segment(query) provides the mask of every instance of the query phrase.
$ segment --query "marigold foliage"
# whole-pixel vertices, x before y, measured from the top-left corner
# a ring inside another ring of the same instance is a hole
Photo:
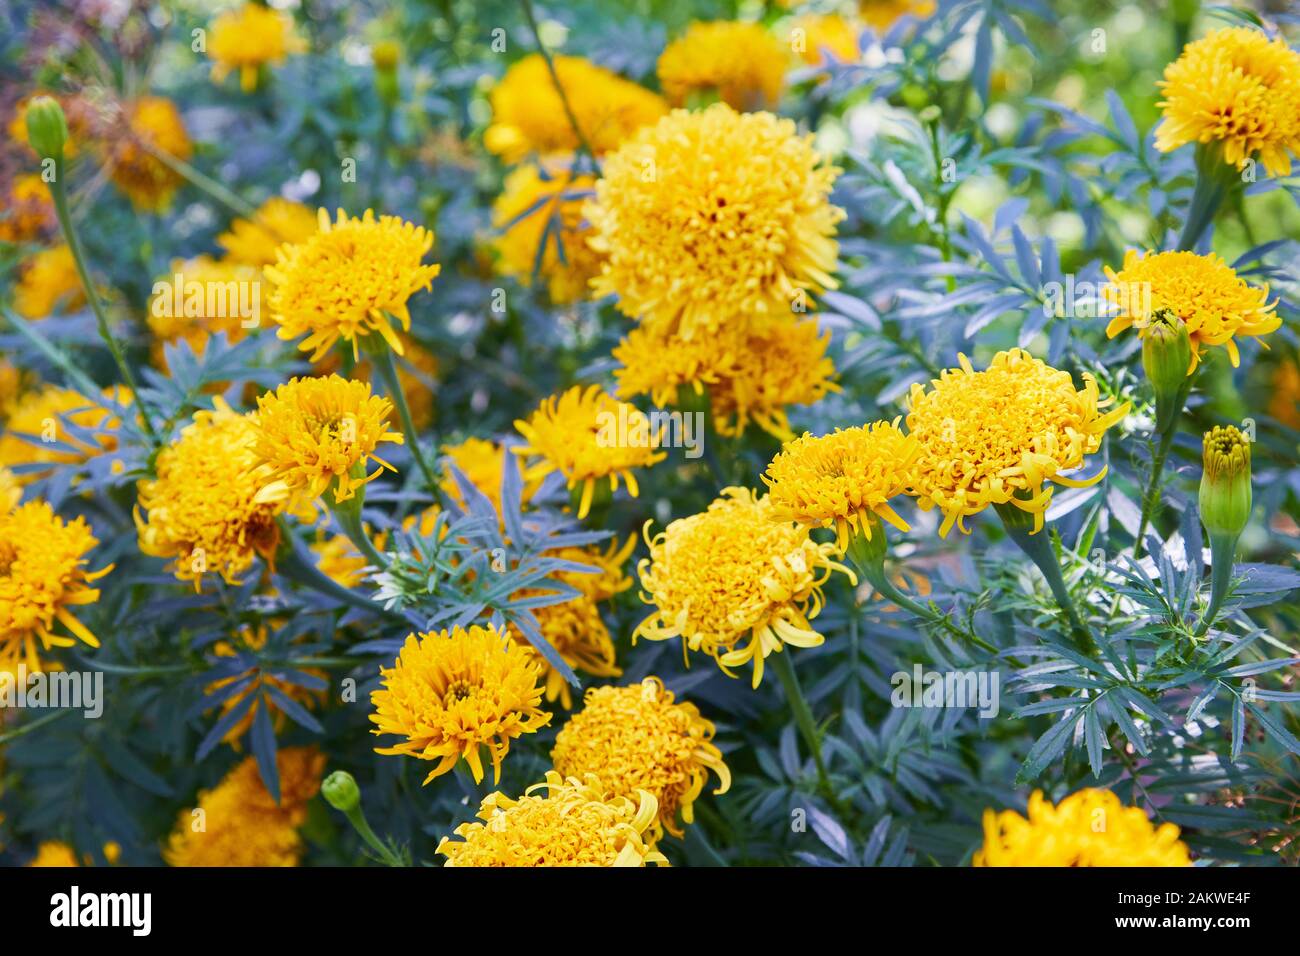
[[[551,715],[541,709],[541,669],[530,653],[493,627],[475,627],[409,635],[393,667],[381,669],[382,686],[370,695],[376,711],[369,717],[377,726],[371,733],[405,738],[391,747],[376,748],[376,753],[409,756],[438,762],[424,779],[424,784],[449,771],[463,758],[477,783],[484,777],[481,748],[487,749],[495,781],[499,781],[501,764],[512,738],[539,730],[549,722]]]
[[[808,137],[799,137],[793,123],[766,113],[738,113],[720,102],[698,113],[679,110],[640,132],[606,161],[587,215],[593,226],[592,246],[607,257],[592,284],[596,295],[617,294],[619,309],[629,316],[679,331],[683,339],[750,322],[753,317],[787,315],[806,308],[806,296],[837,285],[831,274],[838,268],[835,229],[844,213],[827,200],[838,169],[822,162]]]
[[[1159,103],[1164,117],[1156,129],[1156,148],[1167,152],[1189,143],[1215,144],[1222,150],[1222,160],[1242,170],[1251,158],[1257,158],[1271,177],[1291,174],[1291,155],[1300,152],[1300,55],[1280,37],[1271,38],[1251,26],[1220,28],[1186,45],[1177,59],[1166,67],[1158,86],[1165,98]]]
[[[1034,866],[1043,867],[1170,867],[1191,865],[1187,847],[1179,839],[1180,828],[1170,822],[1154,826],[1142,809],[1124,806],[1112,791],[1089,788],[1073,793],[1054,806],[1036,789],[1028,801],[1028,818],[1008,809],[999,813],[988,808],[983,816],[984,846],[974,855],[974,867]]]
[[[1241,363],[1237,337],[1260,337],[1278,329],[1282,319],[1274,313],[1275,303],[1268,303],[1269,287],[1254,287],[1245,282],[1222,258],[1212,253],[1201,255],[1190,251],[1146,252],[1127,250],[1121,270],[1104,269],[1110,283],[1102,288],[1103,297],[1117,308],[1105,331],[1110,339],[1132,326],[1144,338],[1154,314],[1165,309],[1185,322],[1194,351],[1188,373],[1196,369],[1206,346],[1224,345],[1234,368]]]
[[[583,781],[573,778],[566,780],[551,770],[543,782],[533,785],[516,801],[497,791],[483,799],[478,816],[482,822],[464,823],[454,831],[460,839],[443,838],[436,851],[448,857],[447,866],[474,867],[645,866],[651,863],[666,865],[667,861],[655,848],[653,836],[657,809],[655,798],[643,790],[632,798],[608,795],[593,774]]]
[[[48,385],[16,397],[4,411],[5,429],[0,434],[0,466],[9,466],[48,463],[52,465],[80,462],[116,446],[117,440],[113,432],[119,423],[108,410],[74,390]],[[47,470],[24,471],[18,478],[23,485],[48,475]],[[114,395],[118,401],[130,401],[129,393],[119,388]],[[95,432],[93,445],[84,431]],[[76,427],[80,433],[73,434],[68,424]]]
[[[682,639],[684,653],[695,650],[713,658],[727,675],[734,676],[731,669],[753,661],[753,688],[760,686],[766,657],[787,647],[816,647],[824,640],[809,622],[820,612],[823,603],[822,588],[834,570],[853,578],[852,572],[832,559],[836,545],[811,541],[807,528],[776,518],[771,501],[743,488],[728,488],[703,512],[671,522],[666,529],[651,538],[648,521],[644,529],[651,556],[638,564],[643,600],[656,608],[637,628],[632,637],[654,640]]]
[[[558,774],[582,779],[588,774],[594,775],[607,792],[633,797],[639,790],[653,794],[658,804],[658,823],[676,837],[685,835],[677,816],[686,824],[694,822],[694,801],[700,796],[711,772],[719,778],[714,794],[728,792],[732,776],[713,740],[715,725],[701,716],[696,706],[688,702],[678,702],[658,678],[650,677],[637,685],[592,687],[586,692],[583,709],[571,717],[557,736],[551,756]]]
[[[1084,372],[1084,389],[1076,389],[1069,373],[1055,369],[1019,348],[997,353],[986,370],[977,373],[964,355],[959,355],[960,369],[946,369],[927,388],[918,383],[912,386],[907,428],[923,449],[917,462],[915,491],[922,509],[937,507],[944,515],[939,535],[946,536],[954,524],[966,534],[965,519],[995,504],[1010,504],[1034,516],[1034,532],[1042,529],[1043,515],[1051,501],[1052,482],[1072,488],[1093,484],[1105,476],[1105,466],[1087,480],[1064,475],[1084,464],[1085,456],[1099,450],[1104,432],[1128,414],[1128,402],[1103,413],[1111,399],[1100,399],[1094,376]]]
[[[682,37],[668,44],[657,61],[657,74],[665,95],[674,106],[683,106],[692,94],[713,94],[737,110],[769,109],[775,107],[780,97],[791,52],[778,41],[760,23],[717,21],[692,23]]]

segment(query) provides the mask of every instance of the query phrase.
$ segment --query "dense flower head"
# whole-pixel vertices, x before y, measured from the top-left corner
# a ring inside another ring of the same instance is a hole
[[[833,14],[806,14],[797,18],[790,27],[789,36],[792,49],[810,66],[825,66],[830,62],[851,63],[860,59],[859,40],[860,24],[845,16]]]
[[[1290,153],[1300,153],[1300,55],[1281,37],[1271,38],[1256,28],[1241,26],[1218,29],[1186,45],[1177,59],[1167,66],[1159,86],[1165,98],[1159,103],[1164,115],[1156,131],[1156,147],[1167,152],[1188,143],[1216,144],[1221,148],[1223,161],[1242,170],[1251,158],[1257,158],[1270,176],[1287,176],[1291,169]]]
[[[5,421],[5,428],[0,434],[0,465],[9,467],[49,463],[55,465],[84,462],[93,456],[117,446],[116,435],[112,433],[119,423],[108,409],[73,390],[52,384],[18,395],[0,415]],[[18,477],[25,484],[49,475],[49,469],[24,470]],[[129,391],[119,388],[109,395],[122,404],[130,402]]]
[[[182,430],[178,439],[158,453],[155,478],[139,482],[136,520],[140,550],[147,555],[171,559],[170,571],[181,581],[191,581],[198,590],[205,573],[214,573],[234,585],[258,556],[270,562],[280,539],[276,520],[283,502],[258,499],[263,484],[255,472],[259,460],[253,448],[259,435],[252,416],[235,413],[218,397],[213,410],[196,412],[191,423]]]
[[[269,301],[273,319],[280,325],[278,336],[286,341],[307,335],[298,348],[312,352],[311,361],[319,360],[341,338],[352,345],[354,356],[358,354],[358,339],[378,333],[399,356],[403,352],[401,341],[389,322],[395,317],[404,331],[411,330],[407,301],[416,291],[429,289],[441,266],[421,262],[434,243],[433,232],[393,216],[376,216],[368,208],[361,218],[348,217],[340,208],[333,223],[323,209],[318,212],[319,230],[300,243],[284,246],[277,252],[277,263],[264,271],[274,285]]]
[[[493,119],[483,138],[488,151],[513,164],[531,153],[543,156],[576,150],[581,145],[544,59],[538,54],[531,54],[512,64],[490,95]],[[661,97],[580,57],[554,56],[553,61],[560,83],[586,144],[599,155],[614,149],[640,127],[658,120],[668,109]]]
[[[211,24],[208,52],[213,61],[212,76],[214,82],[222,83],[231,72],[238,71],[243,92],[252,92],[257,87],[259,70],[265,65],[280,65],[288,55],[304,52],[306,44],[295,32],[292,16],[250,1],[237,9],[227,11],[216,17]]]
[[[1088,788],[1076,792],[1054,805],[1037,790],[1029,798],[1027,818],[1014,811],[985,810],[983,820],[985,842],[973,859],[974,867],[1171,867],[1191,865],[1187,846],[1179,840],[1180,829],[1172,823],[1153,824],[1142,809],[1124,806],[1110,790]]]
[[[879,32],[887,31],[891,27],[903,16],[911,16],[919,19],[931,16],[936,8],[935,0],[859,0],[858,9],[861,16],[866,22]]]
[[[582,778],[592,773],[606,791],[630,797],[643,790],[653,795],[658,803],[658,823],[677,837],[684,835],[677,818],[688,824],[694,820],[693,804],[702,792],[711,770],[718,778],[717,795],[730,789],[731,775],[714,741],[715,725],[702,717],[693,703],[677,701],[658,678],[650,677],[638,684],[624,687],[604,686],[587,690],[582,710],[572,716],[558,735],[551,755],[556,771],[563,776]]]
[[[9,185],[3,210],[0,214],[0,240],[15,243],[31,241],[57,228],[57,219],[49,187],[38,174],[24,174],[14,177]]]
[[[228,231],[217,236],[216,241],[225,251],[230,262],[262,268],[274,263],[281,245],[303,243],[318,230],[318,215],[310,207],[279,196],[273,196],[261,204],[253,218],[234,218]]]
[[[409,635],[393,667],[381,669],[382,686],[370,695],[376,711],[369,717],[377,726],[371,733],[404,737],[394,746],[375,749],[380,754],[405,755],[438,762],[424,780],[424,784],[449,771],[463,757],[477,783],[485,776],[480,749],[486,746],[496,782],[512,738],[537,731],[549,722],[551,715],[541,709],[541,669],[530,652],[491,625],[484,627],[476,626]]]
[[[699,112],[676,111],[641,131],[606,161],[595,199],[585,208],[593,228],[592,246],[607,257],[592,289],[599,295],[618,294],[618,308],[631,317],[662,325],[686,339],[766,316],[787,316],[804,305],[806,296],[837,285],[831,274],[837,267],[836,227],[844,212],[827,201],[838,169],[823,163],[813,148],[811,136],[799,137],[793,122],[765,113],[740,113],[718,102]]]
[[[964,519],[992,505],[1010,504],[1034,516],[1034,531],[1040,530],[1052,495],[1052,482],[1074,488],[1099,482],[1106,469],[1083,481],[1062,474],[1082,466],[1085,456],[1099,449],[1104,432],[1128,414],[1128,403],[1107,412],[1101,411],[1112,399],[1100,400],[1095,378],[1085,372],[1083,389],[1076,389],[1070,374],[1052,367],[1019,348],[996,353],[987,370],[976,372],[965,355],[959,355],[960,369],[945,369],[928,389],[918,383],[912,386],[907,427],[922,449],[916,468],[915,492],[923,509],[937,507],[945,515],[939,534],[945,537],[955,523],[965,533]]]
[[[653,431],[648,417],[633,406],[613,399],[598,384],[587,387],[574,386],[563,393],[547,397],[527,420],[516,420],[515,426],[527,443],[510,449],[518,455],[539,457],[525,472],[526,479],[537,479],[557,470],[563,474],[570,489],[582,486],[578,517],[587,517],[598,481],[608,480],[610,491],[617,491],[620,476],[634,498],[638,493],[637,479],[632,469],[651,466],[667,456],[658,449],[661,435]]]
[[[49,316],[60,308],[72,312],[86,304],[85,295],[71,250],[65,243],[35,253],[24,261],[20,267],[19,280],[14,290],[14,309],[25,318],[34,320]]]
[[[254,449],[258,464],[256,474],[263,486],[257,496],[258,502],[277,502],[299,495],[314,500],[332,488],[335,503],[350,500],[357,490],[390,466],[374,453],[380,442],[404,443],[403,434],[389,430],[388,421],[394,409],[390,400],[372,394],[368,384],[335,376],[295,378],[258,398]],[[380,467],[367,476],[368,462],[374,460]]]
[[[111,180],[131,201],[138,210],[161,211],[168,206],[183,181],[182,176],[155,156],[155,150],[187,163],[193,152],[193,147],[176,105],[169,99],[153,96],[143,96],[124,106],[125,129],[112,131],[104,147]]]
[[[1106,331],[1110,338],[1133,326],[1144,338],[1156,313],[1167,309],[1186,324],[1193,349],[1189,374],[1197,367],[1205,346],[1224,345],[1234,368],[1240,364],[1237,337],[1258,337],[1277,330],[1282,320],[1274,311],[1276,303],[1268,303],[1269,287],[1254,287],[1245,282],[1223,259],[1213,253],[1203,255],[1188,251],[1148,252],[1127,251],[1120,272],[1105,268],[1109,284],[1102,287],[1103,298],[1117,307]]]
[[[160,366],[164,363],[162,345],[184,340],[198,354],[202,354],[211,336],[218,333],[224,334],[230,344],[241,342],[259,316],[252,313],[252,291],[262,278],[257,268],[225,259],[220,261],[205,254],[186,260],[176,259],[171,262],[169,274],[156,278],[148,306],[146,321],[156,340],[155,359]],[[258,303],[260,308],[260,286],[257,286]]]
[[[181,812],[162,854],[166,864],[175,867],[291,867],[299,865],[305,846],[298,830],[307,818],[307,802],[318,792],[326,758],[313,748],[288,748],[277,751],[277,762],[280,784],[280,801],[276,802],[263,783],[254,756],[245,758],[212,789],[199,792],[197,808]]]
[[[519,799],[512,799],[497,791],[483,799],[478,815],[480,822],[463,823],[454,832],[461,840],[443,839],[436,850],[449,858],[445,866],[476,867],[638,866],[668,863],[655,847],[654,826],[658,809],[654,796],[644,791],[631,796],[609,795],[595,777],[565,779],[554,771],[547,772],[545,781],[532,786]]]
[[[774,108],[779,101],[790,52],[759,23],[729,21],[693,22],[681,37],[669,43],[657,61],[657,75],[666,96],[674,106],[684,105],[692,94],[713,94],[737,110]]]
[[[672,522],[653,538],[645,528],[651,556],[638,564],[643,600],[656,608],[637,628],[633,636],[656,640],[681,638],[684,650],[699,651],[715,659],[725,672],[753,660],[753,687],[759,687],[766,657],[788,646],[817,647],[824,639],[809,623],[822,610],[822,586],[836,569],[853,578],[852,572],[832,559],[836,545],[812,542],[806,527],[775,518],[771,501],[743,488],[727,488],[705,511]]]
[[[599,271],[600,257],[587,243],[589,229],[582,212],[584,203],[594,186],[594,177],[584,174],[571,176],[566,170],[570,160],[553,160],[543,165],[522,165],[506,176],[503,192],[493,205],[493,227],[500,232],[493,244],[499,258],[499,271],[530,286],[535,273],[545,284],[553,304],[566,304],[585,298],[589,281]]]
[[[112,564],[92,573],[87,567],[88,553],[99,543],[83,516],[66,522],[46,501],[32,500],[0,514],[0,649],[0,657],[10,658],[21,654],[30,672],[42,671],[39,653],[55,648],[75,646],[77,638],[92,648],[100,646],[97,637],[74,615],[74,608],[96,603],[101,591],[89,585],[110,572]],[[59,624],[72,636],[55,631]]]
[[[842,429],[818,437],[808,433],[786,444],[769,465],[763,480],[769,487],[769,497],[775,517],[809,526],[835,527],[838,550],[845,551],[852,534],[872,535],[873,516],[882,518],[905,532],[910,526],[894,511],[889,499],[910,491],[916,480],[915,471],[922,448],[915,438],[900,431],[897,419],[892,422],[878,421],[865,426]]]

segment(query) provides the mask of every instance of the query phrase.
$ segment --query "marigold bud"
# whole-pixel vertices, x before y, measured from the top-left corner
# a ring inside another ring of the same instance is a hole
[[[400,61],[401,49],[399,44],[392,40],[385,40],[374,43],[372,47],[372,62],[377,71],[391,71],[395,69]]]
[[[1202,522],[1210,534],[1236,537],[1242,532],[1249,518],[1252,504],[1250,451],[1249,440],[1234,426],[1217,426],[1205,434],[1203,448],[1203,474],[1200,486],[1199,501]]]
[[[61,159],[69,136],[68,127],[63,109],[56,100],[48,96],[38,96],[31,100],[26,109],[26,120],[29,144],[43,158]]]
[[[1159,399],[1162,395],[1174,395],[1183,385],[1191,367],[1192,357],[1190,338],[1186,324],[1168,309],[1158,309],[1153,313],[1150,325],[1143,339],[1142,361],[1145,372]]]
[[[321,783],[321,793],[329,804],[336,809],[344,813],[352,813],[360,804],[360,790],[353,776],[345,771],[334,771]]]

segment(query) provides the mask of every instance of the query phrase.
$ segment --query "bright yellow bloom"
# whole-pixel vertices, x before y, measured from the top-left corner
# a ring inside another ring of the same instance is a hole
[[[753,660],[753,688],[759,687],[766,657],[789,646],[818,647],[824,639],[809,623],[822,610],[822,587],[834,570],[855,578],[850,570],[832,560],[836,545],[812,542],[806,527],[776,519],[770,498],[758,498],[746,488],[728,488],[703,512],[671,522],[664,531],[650,538],[648,521],[644,530],[651,556],[639,563],[643,600],[656,608],[637,628],[632,637],[656,640],[682,638],[683,650],[699,651],[715,659],[724,672]]]
[[[553,160],[541,166],[523,165],[506,176],[503,192],[493,205],[493,227],[502,232],[494,241],[501,273],[514,277],[525,285],[531,285],[534,272],[546,283],[551,301],[556,304],[566,304],[585,298],[590,279],[599,272],[600,256],[587,245],[589,229],[582,212],[584,203],[594,186],[595,179],[589,175],[570,176],[567,170],[568,161]]]
[[[578,149],[580,144],[543,58],[532,53],[513,64],[489,95],[494,119],[484,135],[485,148],[508,163],[516,163],[531,153],[544,156]],[[580,57],[554,56],[553,61],[565,95],[587,144],[599,155],[615,149],[642,125],[655,122],[668,110],[663,100],[657,95]]]
[[[65,243],[34,253],[22,263],[18,282],[14,291],[14,309],[25,318],[34,320],[49,316],[59,308],[68,311],[79,309],[86,301],[80,279],[71,250]]]
[[[75,646],[77,638],[92,648],[100,646],[97,637],[76,618],[71,609],[97,602],[101,591],[88,585],[112,571],[112,564],[94,573],[86,570],[86,554],[99,543],[82,516],[66,523],[45,501],[32,500],[0,515],[0,646],[9,651],[1,657],[22,654],[30,672],[42,671],[38,651]],[[73,637],[54,632],[56,623],[61,624]]]
[[[1234,337],[1261,336],[1276,330],[1282,321],[1274,312],[1275,303],[1268,303],[1269,288],[1250,286],[1217,254],[1200,255],[1190,251],[1150,252],[1143,254],[1128,249],[1120,272],[1104,268],[1110,283],[1102,288],[1103,298],[1118,307],[1106,330],[1111,339],[1129,327],[1137,327],[1139,336],[1144,338],[1154,313],[1168,309],[1186,324],[1194,352],[1188,374],[1197,368],[1204,346],[1224,345],[1234,368],[1240,364],[1240,354]]]
[[[927,18],[935,12],[936,6],[934,0],[859,0],[858,6],[861,17],[878,32],[883,33],[891,27],[903,16],[909,15],[919,19]]]
[[[223,333],[231,344],[241,341],[260,318],[252,309],[252,295],[257,294],[259,310],[261,273],[254,267],[202,255],[188,260],[175,259],[171,262],[170,273],[157,279],[148,306],[146,320],[157,341],[155,360],[160,367],[164,364],[162,345],[184,340],[201,356],[212,334]]]
[[[654,796],[658,804],[658,823],[678,838],[684,835],[677,813],[686,824],[694,821],[693,802],[701,795],[711,770],[718,778],[717,795],[730,790],[731,774],[713,740],[715,725],[701,716],[694,703],[678,703],[657,677],[649,677],[637,685],[622,687],[606,686],[587,690],[583,709],[572,717],[558,735],[551,755],[556,771],[564,777],[596,776],[605,791],[630,797],[643,790]]]
[[[258,209],[253,219],[236,218],[232,221],[229,231],[218,235],[216,241],[226,252],[229,260],[235,263],[261,268],[276,262],[278,248],[286,243],[295,244],[304,242],[316,232],[318,227],[318,214],[307,206],[278,196],[273,196],[265,201]]]
[[[285,715],[276,705],[274,695],[263,694],[263,688],[273,688],[306,709],[313,710],[324,703],[325,691],[315,690],[287,681],[273,673],[254,666],[213,682],[204,688],[204,694],[209,695],[236,682],[248,680],[242,688],[221,702],[220,720],[252,694],[256,698],[243,717],[234,724],[222,739],[238,749],[240,740],[252,726],[259,708],[268,701],[275,730],[280,731],[284,727]],[[265,647],[269,631],[264,623],[255,627],[245,626],[240,629],[235,643],[220,641],[212,649],[217,658],[235,657],[240,649],[259,651]],[[326,681],[328,675],[317,669],[301,668],[302,672]]]
[[[49,187],[38,174],[25,174],[14,177],[10,184],[3,213],[0,217],[0,240],[15,243],[30,241],[57,228],[57,220]]]
[[[361,584],[365,577],[365,570],[369,565],[369,560],[358,552],[355,544],[344,535],[335,534],[325,538],[319,538],[311,542],[309,546],[317,558],[317,568],[330,579],[347,588],[353,588]]]
[[[565,781],[557,772],[547,772],[545,781],[532,786],[516,801],[497,791],[483,799],[478,816],[481,821],[461,824],[454,832],[461,840],[443,839],[436,850],[449,858],[445,866],[474,867],[643,866],[653,863],[666,866],[667,859],[655,849],[654,831],[657,809],[655,798],[644,790],[630,797],[607,794],[593,775],[584,782],[574,778]]]
[[[666,97],[675,106],[682,106],[692,94],[713,94],[737,110],[773,109],[779,101],[791,53],[759,23],[717,21],[691,23],[684,35],[668,44],[657,61],[657,74]]]
[[[36,856],[24,866],[31,868],[76,868],[93,865],[93,861],[89,853],[79,860],[71,846],[60,841],[43,841],[38,847]],[[102,847],[105,860],[111,865],[116,863],[120,855],[120,846],[114,842],[109,842]]]
[[[123,120],[127,128],[113,131],[115,136],[105,147],[105,157],[111,180],[131,201],[137,209],[157,212],[166,208],[183,182],[180,175],[152,154],[155,150],[187,163],[192,156],[193,148],[178,110],[172,101],[162,97],[144,96],[125,106]]]
[[[838,266],[835,227],[845,214],[827,201],[838,169],[822,163],[809,136],[799,137],[793,122],[765,113],[739,113],[719,102],[699,112],[676,111],[640,133],[606,160],[596,199],[585,208],[594,230],[592,245],[607,258],[591,286],[597,295],[617,294],[619,310],[632,317],[659,324],[689,340],[700,331],[710,333],[763,316],[785,316],[806,305],[806,295],[837,286],[831,274]]]
[[[252,416],[236,414],[218,397],[213,411],[199,410],[174,443],[163,449],[156,459],[156,479],[139,481],[136,520],[140,550],[144,554],[173,560],[169,570],[181,581],[192,581],[197,592],[205,573],[215,573],[234,585],[258,556],[271,563],[280,539],[276,517],[282,510],[280,502],[259,500],[262,483],[254,470],[259,461],[254,449],[259,434]]]
[[[264,786],[254,757],[245,758],[213,789],[199,792],[197,808],[181,813],[162,855],[167,865],[175,867],[297,867],[305,847],[297,829],[306,821],[308,801],[318,792],[326,758],[313,748],[279,749],[277,757],[281,796],[278,805]]]
[[[82,462],[99,453],[118,447],[114,431],[119,423],[105,408],[71,389],[48,385],[18,397],[5,411],[6,427],[0,435],[0,467],[38,463],[67,464]],[[26,484],[49,475],[51,470],[25,472],[18,476],[21,483]],[[81,435],[73,435],[69,423],[79,430],[96,432],[94,445]],[[117,388],[114,396],[119,403],[129,403],[132,397],[125,388]],[[35,441],[19,437],[18,433],[34,436]]]
[[[806,14],[796,19],[790,27],[789,38],[793,50],[810,66],[826,66],[829,62],[852,63],[858,61],[861,56],[858,43],[860,24],[839,14]]]
[[[423,256],[433,247],[434,233],[393,216],[376,217],[369,208],[359,220],[339,211],[333,224],[323,209],[318,212],[319,231],[302,242],[279,249],[276,265],[266,267],[265,274],[275,285],[269,304],[281,338],[287,341],[308,333],[298,348],[312,352],[311,361],[318,361],[340,338],[352,344],[354,358],[358,353],[358,339],[378,333],[399,356],[403,345],[389,323],[394,317],[408,333],[411,327],[407,301],[417,290],[428,290],[441,268],[438,264],[422,265]]]
[[[860,532],[870,541],[873,515],[906,532],[910,528],[888,503],[892,497],[909,492],[916,480],[915,469],[922,450],[916,438],[902,434],[897,421],[879,421],[865,426],[840,429],[817,438],[808,433],[786,444],[769,465],[763,480],[769,487],[769,497],[774,517],[812,527],[835,527],[839,552],[846,551],[851,536]]]
[[[209,55],[213,61],[212,80],[220,85],[233,70],[239,72],[241,90],[247,93],[256,89],[260,69],[264,65],[281,65],[288,55],[302,53],[306,48],[306,42],[296,34],[292,17],[255,3],[247,3],[240,8],[223,13],[215,18],[210,26]]]
[[[1054,490],[1048,481],[1074,488],[1094,484],[1105,475],[1105,467],[1089,479],[1066,478],[1063,473],[1081,467],[1085,456],[1099,449],[1104,432],[1128,414],[1128,403],[1103,414],[1100,410],[1113,399],[1100,400],[1094,376],[1084,372],[1084,388],[1077,391],[1069,373],[1057,370],[1019,348],[997,353],[986,371],[975,372],[965,355],[959,355],[960,368],[944,370],[928,390],[918,383],[912,386],[907,428],[923,449],[916,468],[915,492],[923,509],[937,507],[945,514],[939,535],[946,536],[954,524],[967,533],[964,520],[992,505],[1008,503],[1034,516],[1034,532],[1040,530]]]
[[[1283,424],[1294,430],[1300,431],[1300,365],[1293,359],[1280,363],[1273,373],[1271,396],[1268,406],[1269,414]]]
[[[411,756],[438,762],[424,780],[424,784],[449,771],[463,757],[478,783],[485,776],[479,748],[486,746],[497,782],[500,778],[500,766],[512,738],[539,730],[549,722],[551,715],[541,709],[541,669],[531,654],[493,626],[475,627],[409,635],[393,667],[380,670],[384,685],[372,693],[374,735],[391,734],[406,738],[392,747],[376,748],[376,753]]]
[[[1154,827],[1144,811],[1135,807],[1125,807],[1110,790],[1088,788],[1073,793],[1055,806],[1036,790],[1028,801],[1028,819],[1009,809],[1000,813],[986,808],[983,818],[985,843],[973,858],[974,867],[1174,867],[1191,865],[1187,846],[1179,840],[1180,828],[1169,822]]]
[[[313,501],[332,488],[336,504],[351,499],[358,489],[385,470],[396,470],[373,453],[381,442],[404,443],[402,434],[387,428],[394,407],[389,399],[372,395],[369,385],[332,375],[326,378],[297,378],[259,397],[254,450],[261,465],[255,471],[263,486],[255,498],[258,503],[283,501],[301,495]],[[366,466],[373,459],[380,467],[367,476]]]
[[[1163,119],[1156,130],[1156,147],[1165,153],[1188,143],[1216,144],[1221,148],[1223,161],[1241,170],[1255,156],[1270,176],[1289,176],[1292,162],[1288,153],[1300,153],[1300,55],[1279,36],[1271,39],[1259,30],[1245,26],[1218,29],[1186,45],[1177,60],[1167,66],[1161,81]]]
[[[667,456],[658,448],[662,435],[652,432],[649,418],[633,406],[613,399],[598,384],[588,387],[574,386],[560,395],[547,397],[528,420],[515,420],[515,426],[528,444],[510,449],[521,456],[540,456],[540,460],[529,466],[525,473],[527,480],[540,479],[556,469],[563,474],[570,489],[583,487],[577,516],[584,519],[589,512],[598,482],[607,478],[611,492],[617,491],[621,475],[631,496],[638,497],[638,484],[632,468],[651,466]]]
[[[14,509],[22,498],[22,486],[13,472],[6,468],[0,467],[0,513],[6,513]]]

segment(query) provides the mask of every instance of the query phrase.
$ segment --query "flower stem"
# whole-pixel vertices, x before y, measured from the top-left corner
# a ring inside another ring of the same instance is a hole
[[[1177,421],[1181,415],[1192,384],[1190,375],[1175,397],[1172,407],[1166,411],[1162,421],[1158,417],[1158,424],[1162,430],[1152,463],[1152,470],[1143,494],[1140,519],[1134,542],[1133,560],[1137,561],[1143,552],[1145,533],[1153,518],[1155,510],[1160,500],[1161,479],[1177,428]]]
[[[151,155],[173,171],[239,215],[255,221],[259,213],[253,205],[188,163],[158,148],[143,138],[140,143]]]
[[[79,238],[72,221],[68,206],[63,162],[59,159],[56,163],[54,182],[50,184],[55,211],[87,299],[95,315],[99,334],[109,349],[124,382],[131,391],[139,410],[139,416],[145,432],[152,445],[156,447],[161,443],[153,423],[150,411],[141,394],[137,378],[127,362],[119,344],[112,334],[105,311],[91,280]]]
[[[1178,241],[1178,249],[1184,251],[1194,251],[1206,231],[1212,223],[1233,181],[1233,167],[1203,144],[1196,149],[1196,181],[1186,220]]]
[[[1031,534],[1020,520],[1019,515],[1009,516],[1006,509],[1017,510],[1015,505],[995,505],[1011,538],[1042,572],[1058,605],[1065,614],[1070,625],[1073,638],[1081,650],[1091,655],[1097,652],[1096,644],[1089,628],[1080,615],[1063,577],[1060,567],[1045,532]]]
[[[1210,533],[1211,559],[1211,594],[1210,601],[1194,634],[1197,638],[1204,636],[1215,621],[1229,590],[1233,572],[1233,562],[1238,536]]]
[[[369,824],[362,809],[359,804],[344,813],[356,832],[385,865],[391,867],[403,867],[407,864],[379,839]]]
[[[389,566],[389,559],[377,549],[365,531],[361,518],[361,494],[359,491],[353,499],[342,503],[327,504],[328,508],[345,534],[372,565],[381,571]]]
[[[370,351],[377,370],[396,408],[406,436],[410,453],[435,499],[439,499],[440,492],[437,480],[420,447],[417,431],[412,418],[408,403],[402,390],[392,351],[384,342]]]
[[[574,131],[580,149],[595,161],[596,154],[590,145],[577,120],[576,115],[562,85],[552,58],[541,38],[535,12],[530,0],[521,0],[521,5],[526,19],[535,39],[537,48],[544,61],[569,123]]]
[[[791,655],[787,649],[775,653],[768,659],[782,684],[786,698],[801,734],[812,753],[818,775],[819,787],[828,798],[835,798],[822,754],[821,742],[814,718],[804,695],[790,659]]]

